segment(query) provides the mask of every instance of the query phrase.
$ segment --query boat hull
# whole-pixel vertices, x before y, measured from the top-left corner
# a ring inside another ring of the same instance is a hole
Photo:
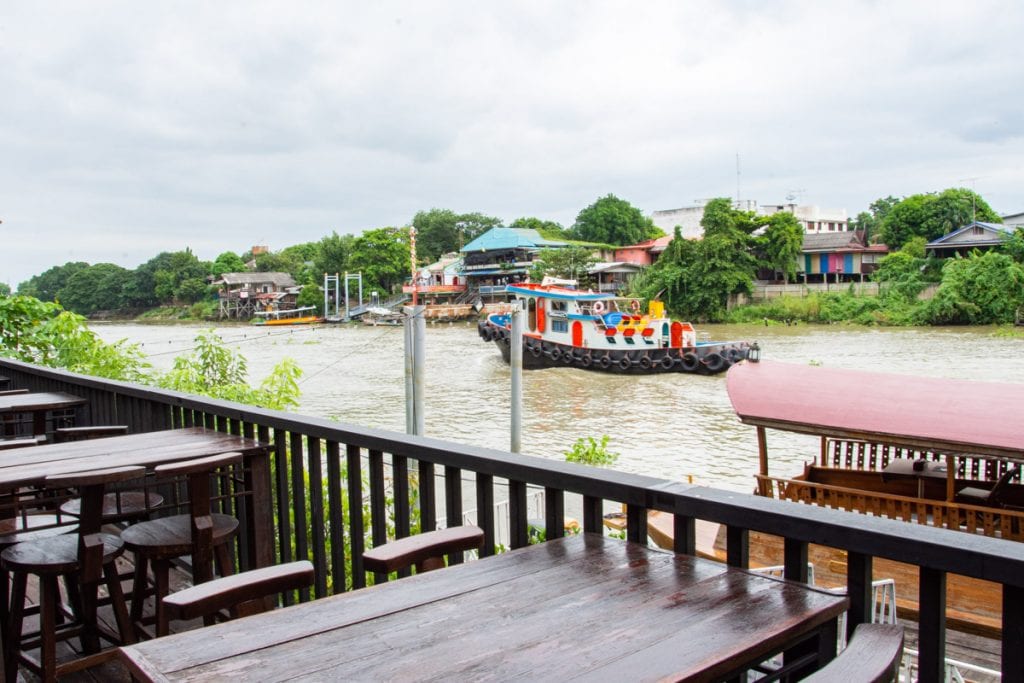
[[[747,358],[749,347],[745,342],[700,342],[690,348],[664,348],[643,346],[619,349],[577,347],[544,339],[524,334],[523,369],[538,369],[560,367],[568,367],[622,374],[652,374],[676,372],[710,375],[724,372],[733,364]],[[487,319],[478,323],[478,332],[483,340],[495,342],[506,363],[511,361],[511,331]]]
[[[254,320],[251,324],[261,326],[276,326],[295,325],[314,324],[322,322],[324,320],[316,316],[306,316],[304,317],[290,318],[259,320]]]

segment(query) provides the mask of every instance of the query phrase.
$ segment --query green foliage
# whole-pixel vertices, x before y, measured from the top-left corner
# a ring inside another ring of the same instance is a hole
[[[163,388],[282,410],[297,407],[299,394],[298,381],[303,371],[290,359],[281,361],[256,389],[247,384],[247,362],[242,355],[226,347],[212,329],[199,333],[195,340],[195,346],[190,354],[176,357],[172,370],[156,378],[156,383]]]
[[[65,286],[71,276],[80,271],[88,268],[90,264],[83,262],[69,262],[61,266],[55,266],[19,285],[18,294],[37,298],[43,301],[53,302],[58,300],[58,294]]]
[[[860,212],[850,223],[850,229],[864,232],[866,241],[871,242],[879,233],[882,223],[893,207],[900,201],[891,195],[884,198],[880,198],[871,204],[868,212]]]
[[[592,437],[579,437],[569,451],[565,452],[565,461],[595,466],[613,466],[620,454],[608,450],[609,436],[604,434],[599,442]]]
[[[222,277],[224,273],[240,273],[248,270],[242,258],[238,254],[229,251],[221,254],[216,258],[211,267],[211,274],[218,279]]]
[[[898,249],[914,236],[923,237],[927,242],[969,224],[974,220],[998,223],[1002,220],[979,195],[965,188],[951,188],[938,193],[912,195],[893,205],[881,222],[881,240],[892,249]]]
[[[482,234],[493,228],[501,225],[501,219],[476,213],[457,214],[449,209],[432,209],[428,211],[420,211],[414,216],[412,224],[416,231],[417,260],[419,265],[428,265],[436,261],[445,253],[458,252],[463,246]]]
[[[403,229],[391,227],[366,231],[354,241],[349,259],[350,270],[362,272],[365,288],[377,288],[389,293],[409,276],[411,268],[408,232]]]
[[[130,271],[111,263],[100,263],[77,271],[67,281],[58,294],[59,301],[68,310],[85,315],[99,311],[119,310],[124,305],[123,290],[131,275]]]
[[[266,252],[255,256],[255,270],[258,272],[281,272],[290,274],[294,278],[298,279],[303,267],[303,262],[294,254],[290,254],[282,252]]]
[[[662,232],[637,208],[626,201],[609,194],[579,212],[570,234],[575,239],[587,242],[621,246],[634,244],[661,236]]]
[[[296,303],[297,307],[315,306],[318,315],[323,315],[324,294],[322,289],[319,285],[313,284],[306,284],[297,296]]]
[[[0,281],[0,296],[11,296],[11,289],[9,285]]]
[[[543,220],[533,217],[521,217],[512,222],[509,227],[520,229],[532,229],[537,231],[540,235],[546,239],[555,240],[566,240],[571,239],[570,232],[557,222]]]
[[[1003,252],[1010,256],[1016,262],[1020,264],[1024,264],[1024,227],[1018,227],[1006,240],[1003,247]]]
[[[348,271],[348,259],[354,242],[356,238],[351,235],[338,236],[337,232],[332,232],[332,234],[321,239],[317,252],[313,259],[315,271],[321,279],[324,274],[339,275]]]
[[[803,228],[795,216],[788,212],[780,212],[770,216],[763,237],[759,240],[761,249],[765,256],[765,263],[774,271],[782,273],[784,281],[788,283],[790,279],[795,279],[798,259],[801,255],[804,235]]]
[[[936,294],[926,305],[925,317],[930,324],[984,324],[1013,322],[1016,310],[1024,304],[1024,268],[1007,255],[995,252],[979,253],[974,251],[969,257],[948,259],[942,268],[942,282]]]
[[[593,265],[598,262],[598,258],[587,248],[575,245],[564,248],[542,250],[535,259],[529,274],[531,281],[540,283],[545,275],[561,278],[574,279],[581,288],[590,286],[592,279],[587,270]]]
[[[0,297],[0,355],[49,367],[58,367],[81,373],[112,379],[137,382],[146,379],[148,366],[138,346],[122,341],[111,344],[104,342],[86,326],[82,316],[63,310],[59,304],[43,302],[33,297],[17,296],[13,297]]]

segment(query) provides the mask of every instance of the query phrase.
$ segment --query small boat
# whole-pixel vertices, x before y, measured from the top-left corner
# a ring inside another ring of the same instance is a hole
[[[651,300],[644,311],[640,299],[621,298],[609,293],[577,290],[569,284],[508,284],[506,291],[514,295],[526,312],[523,340],[523,368],[528,369],[566,366],[620,373],[641,374],[672,372],[716,374],[747,358],[752,346],[744,341],[698,341],[697,333],[690,323],[671,320],[666,316],[663,301]],[[511,314],[490,314],[478,324],[478,332],[483,341],[495,341],[507,363],[510,359],[511,337]]]
[[[277,326],[290,325],[311,324],[323,322],[323,318],[316,315],[316,308],[312,306],[289,309],[275,309],[255,312],[252,321],[253,325],[268,325]]]
[[[396,326],[401,325],[405,318],[405,314],[401,312],[397,312],[387,308],[381,307],[369,307],[364,314],[360,316],[360,320],[364,325],[373,326]]]

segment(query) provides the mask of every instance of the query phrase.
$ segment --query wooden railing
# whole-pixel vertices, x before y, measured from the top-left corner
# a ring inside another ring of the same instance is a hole
[[[800,480],[756,475],[758,495],[902,521],[1017,541],[1024,541],[1024,511],[1011,510],[875,492]]]
[[[920,567],[920,680],[939,680],[944,670],[946,574],[960,574],[1003,584],[1002,672],[1004,681],[1024,681],[1024,545],[922,525],[908,536],[906,522],[860,515],[854,518],[842,511],[448,442],[338,423],[332,421],[88,377],[0,359],[0,373],[11,378],[13,386],[39,391],[69,391],[91,401],[86,418],[94,423],[125,423],[135,432],[198,424],[256,437],[275,445],[273,497],[277,561],[309,558],[316,566],[316,582],[308,599],[367,584],[361,558],[366,543],[385,543],[391,525],[399,537],[410,534],[418,516],[421,531],[433,528],[438,516],[452,525],[461,523],[463,510],[474,503],[487,540],[483,555],[495,553],[495,501],[507,497],[511,547],[529,544],[528,486],[544,489],[546,538],[562,537],[567,503],[579,503],[584,532],[601,533],[605,504],[627,505],[627,539],[646,543],[647,510],[660,510],[674,514],[674,549],[683,554],[696,552],[696,519],[725,524],[729,564],[748,567],[750,531],[784,537],[786,578],[807,581],[807,549],[813,542],[847,551],[847,586],[851,604],[847,622],[850,630],[871,613],[872,559],[880,556]]]

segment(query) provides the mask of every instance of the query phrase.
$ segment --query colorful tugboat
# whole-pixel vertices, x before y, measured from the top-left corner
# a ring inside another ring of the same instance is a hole
[[[747,357],[752,345],[742,341],[698,341],[696,331],[690,323],[674,321],[666,317],[663,302],[651,300],[645,313],[639,299],[623,299],[607,293],[577,290],[568,286],[545,284],[515,284],[506,288],[523,302],[526,313],[523,343],[523,367],[527,369],[570,366],[620,373],[643,374],[663,372],[681,372],[716,374]],[[497,343],[506,362],[510,362],[511,318],[510,314],[492,314],[478,324],[478,332],[483,340]]]

